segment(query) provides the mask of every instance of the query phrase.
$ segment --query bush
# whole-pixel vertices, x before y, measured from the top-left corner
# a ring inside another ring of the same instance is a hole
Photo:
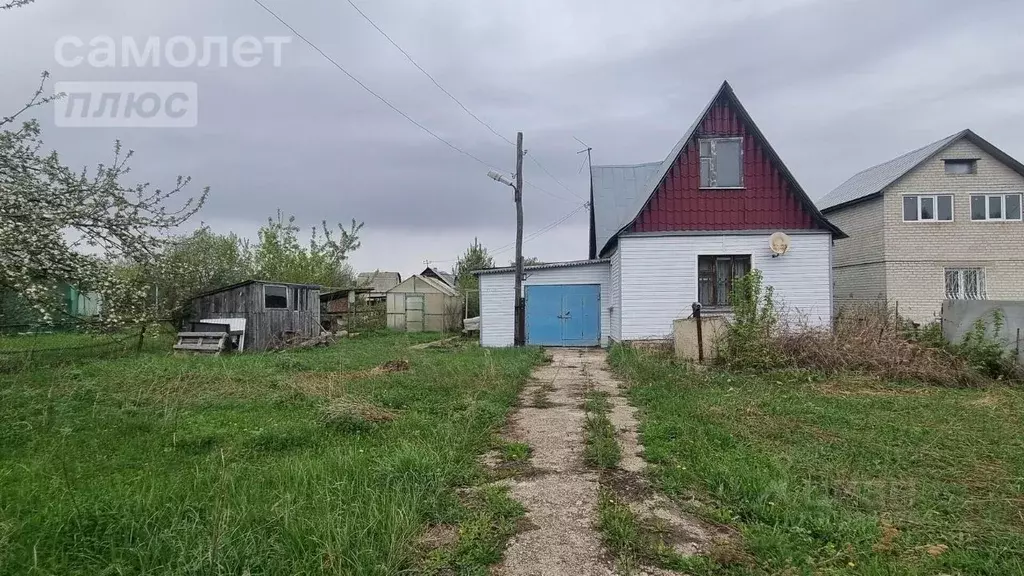
[[[790,366],[818,370],[829,373],[845,371],[858,371],[888,380],[910,380],[947,386],[971,386],[980,384],[985,380],[973,370],[965,360],[948,347],[941,344],[941,331],[937,340],[932,328],[914,338],[904,323],[888,309],[864,309],[838,315],[831,330],[823,328],[805,328],[780,334],[775,340],[778,351],[787,361]]]
[[[1002,314],[996,314],[990,336],[986,321],[980,320],[959,344],[949,344],[943,339],[941,325],[937,323],[922,328],[905,321],[886,307],[865,307],[842,313],[835,320],[831,329],[808,326],[783,325],[776,307],[772,286],[764,286],[761,271],[754,270],[736,282],[731,297],[734,317],[720,343],[718,360],[731,368],[745,370],[769,370],[783,368],[811,369],[829,373],[855,371],[890,380],[910,380],[946,386],[974,386],[982,384],[989,378],[1023,380],[1024,375],[1012,356],[999,342],[999,334],[1004,325]]]
[[[1005,319],[1002,312],[998,309],[992,312],[992,333],[990,337],[986,318],[980,318],[976,321],[971,330],[966,333],[960,342],[952,345],[952,349],[960,356],[966,360],[972,368],[985,375],[997,379],[1021,379],[1021,368],[1016,362],[1014,357],[1004,345],[1000,335],[1005,325]]]
[[[775,306],[773,287],[763,285],[763,277],[760,270],[755,269],[735,282],[731,295],[731,303],[734,316],[720,344],[720,359],[730,366],[752,369],[768,369],[780,367],[782,360],[774,349],[774,336],[778,329],[779,317]]]

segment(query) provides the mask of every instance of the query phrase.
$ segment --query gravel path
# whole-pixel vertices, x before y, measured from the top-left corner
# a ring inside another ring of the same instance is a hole
[[[521,393],[522,406],[511,420],[510,439],[530,444],[533,473],[508,480],[512,496],[526,507],[528,521],[536,528],[519,534],[510,541],[504,560],[493,572],[500,575],[613,575],[612,560],[604,551],[595,527],[599,485],[597,474],[587,469],[583,461],[585,413],[581,405],[590,384],[588,376],[604,365],[604,352],[599,350],[551,349],[553,361],[536,369],[532,382]]]
[[[513,576],[565,575],[606,576],[617,573],[615,559],[604,549],[597,528],[598,496],[602,481],[646,523],[658,522],[666,543],[681,555],[703,554],[714,541],[728,536],[678,508],[674,503],[653,491],[642,476],[646,464],[641,455],[635,410],[626,400],[623,388],[608,368],[603,349],[549,349],[553,361],[536,369],[530,382],[520,394],[520,409],[511,417],[507,440],[527,443],[532,449],[528,471],[503,481],[509,487],[512,497],[522,503],[527,511],[525,525],[532,527],[510,539],[503,562],[492,570],[494,574]],[[586,414],[583,407],[585,394],[591,390],[605,392],[611,408],[608,417],[615,429],[623,453],[617,469],[599,474],[585,465],[584,458]],[[633,573],[654,576],[674,574],[669,571],[647,566],[636,566]]]

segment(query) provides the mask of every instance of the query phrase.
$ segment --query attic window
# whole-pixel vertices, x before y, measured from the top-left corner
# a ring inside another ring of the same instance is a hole
[[[265,309],[288,309],[288,287],[279,285],[264,285],[264,299]]]
[[[973,174],[977,172],[977,159],[944,159],[945,173],[954,175]]]
[[[733,138],[715,138],[699,139],[700,163],[700,188],[743,188],[743,158],[743,137]]]

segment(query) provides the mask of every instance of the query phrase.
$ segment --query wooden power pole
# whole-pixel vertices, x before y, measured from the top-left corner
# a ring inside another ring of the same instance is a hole
[[[515,255],[515,278],[514,285],[515,297],[514,320],[514,345],[518,347],[524,346],[526,342],[525,333],[525,300],[522,293],[523,269],[523,259],[522,252],[524,219],[522,202],[523,180],[523,132],[517,132],[517,141],[516,182],[514,192],[517,216],[517,225]]]

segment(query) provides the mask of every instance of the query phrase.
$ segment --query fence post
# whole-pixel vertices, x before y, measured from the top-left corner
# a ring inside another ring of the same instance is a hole
[[[699,363],[704,363],[704,355],[702,331],[701,308],[701,304],[697,302],[692,303],[693,316],[696,322],[696,326],[698,350],[698,359]]]
[[[146,330],[146,325],[143,325],[141,328],[137,345],[137,353],[141,353],[143,348],[144,342],[144,338]]]

